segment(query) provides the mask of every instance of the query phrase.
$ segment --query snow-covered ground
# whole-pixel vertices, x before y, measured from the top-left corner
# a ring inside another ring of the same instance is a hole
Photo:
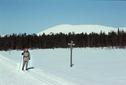
[[[34,67],[35,68],[28,71],[26,71],[22,72],[20,64],[21,60],[21,52],[23,51],[15,51],[17,50],[9,51],[0,51],[0,85],[126,85],[126,49],[113,49],[103,48],[105,49],[97,48],[74,48],[73,51],[73,60],[74,66],[71,68],[69,65],[69,49],[42,49],[30,50],[31,56],[30,67]]]

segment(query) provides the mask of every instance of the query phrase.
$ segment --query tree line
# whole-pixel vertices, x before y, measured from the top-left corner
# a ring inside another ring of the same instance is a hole
[[[95,33],[93,32],[88,34],[86,33],[75,34],[73,31],[73,33],[63,34],[65,33],[60,33],[54,34],[52,33],[47,35],[43,33],[44,34],[37,36],[39,35],[33,34],[25,34],[27,33],[21,34],[15,34],[5,35],[4,37],[0,36],[0,50],[4,50],[17,49],[29,48],[33,49],[42,48],[40,49],[51,48],[67,48],[69,47],[68,44],[71,40],[75,43],[75,46],[73,47],[110,47],[114,48],[112,47],[119,48],[125,48],[126,44],[126,32],[122,30],[120,32],[119,28],[117,32],[112,31],[107,33],[101,31],[100,33]]]

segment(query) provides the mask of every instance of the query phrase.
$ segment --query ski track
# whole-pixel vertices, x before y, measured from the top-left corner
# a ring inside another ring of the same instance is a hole
[[[76,85],[71,82],[69,82],[63,79],[48,73],[48,74],[41,70],[37,68],[36,67],[33,71],[32,69],[28,71],[22,71],[18,68],[21,66],[16,66],[20,64],[18,64],[12,60],[9,59],[5,57],[0,54],[0,68],[1,66],[0,72],[0,76],[2,76],[2,79],[0,79],[0,85]],[[16,71],[15,69],[16,67]]]

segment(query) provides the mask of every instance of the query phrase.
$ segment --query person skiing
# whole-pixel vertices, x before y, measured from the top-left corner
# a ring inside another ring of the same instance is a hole
[[[27,48],[25,48],[22,54],[23,56],[23,62],[22,69],[23,71],[25,66],[27,71],[28,69],[28,63],[30,59],[30,53]]]

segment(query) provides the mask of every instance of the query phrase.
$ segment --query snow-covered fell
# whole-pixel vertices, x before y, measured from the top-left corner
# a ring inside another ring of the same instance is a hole
[[[73,32],[77,34],[78,33],[83,33],[81,32],[86,33],[92,33],[90,32],[100,33],[101,31],[107,33],[111,31],[117,31],[118,29],[119,28],[120,30],[124,29],[122,30],[126,30],[126,27],[113,27],[108,26],[96,25],[74,25],[65,24],[61,25],[57,25],[47,29],[43,31],[38,33],[38,35],[40,35],[44,33],[46,34],[55,33],[53,34],[57,33],[61,33],[60,32],[67,34],[70,32]]]

